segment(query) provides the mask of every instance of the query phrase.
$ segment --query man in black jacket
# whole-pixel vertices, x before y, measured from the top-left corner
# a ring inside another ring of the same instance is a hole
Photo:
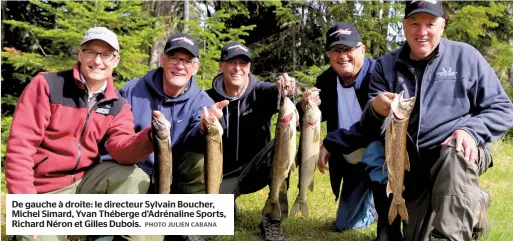
[[[303,100],[312,99],[318,104],[322,114],[322,121],[327,121],[327,127],[328,133],[321,147],[318,167],[322,174],[327,169],[326,165],[329,161],[330,180],[333,192],[337,198],[341,196],[335,224],[336,231],[369,227],[375,219],[372,206],[372,195],[378,216],[377,240],[400,240],[402,236],[400,232],[400,224],[397,220],[392,226],[388,224],[388,210],[390,202],[385,193],[387,180],[387,176],[383,173],[384,153],[383,145],[380,141],[370,142],[374,139],[361,134],[360,122],[362,111],[368,100],[368,88],[375,61],[364,56],[366,47],[362,43],[359,33],[352,23],[338,23],[333,25],[327,32],[326,47],[330,61],[330,67],[318,77],[315,87],[303,94]],[[301,105],[307,102],[299,102],[298,111],[303,110]],[[344,179],[342,190],[340,194],[340,186],[342,178]]]
[[[223,116],[219,120],[224,129],[223,140],[223,179],[220,192],[226,194],[234,194],[235,198],[243,194],[248,194],[260,190],[270,184],[271,176],[271,162],[274,151],[274,143],[271,139],[270,127],[271,117],[278,112],[277,104],[280,86],[283,84],[286,90],[286,95],[290,96],[294,95],[295,81],[286,74],[281,75],[276,84],[260,81],[250,73],[251,57],[249,48],[238,42],[233,42],[224,45],[221,55],[219,66],[222,73],[214,78],[212,88],[206,92],[215,102],[229,100],[229,105],[223,109]],[[265,239],[271,241],[285,240],[281,226],[281,221],[275,221],[263,216],[260,226]],[[287,194],[283,191],[280,195],[280,204],[282,212],[282,218],[286,218],[288,214]]]

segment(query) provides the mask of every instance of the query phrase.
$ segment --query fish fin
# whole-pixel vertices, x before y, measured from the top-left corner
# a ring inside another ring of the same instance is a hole
[[[386,131],[388,124],[390,120],[390,118],[389,117],[385,118],[385,119],[381,127],[381,133],[379,134],[383,135]]]
[[[309,184],[309,189],[312,193],[314,189],[314,180],[312,180],[310,186]]]
[[[383,174],[385,174],[386,170],[387,172],[388,165],[386,161],[386,159],[383,166]]]
[[[389,182],[388,180],[386,189],[387,197],[391,196],[390,195],[391,192],[392,194],[392,191],[390,185],[390,180]]]
[[[410,156],[406,155],[405,160],[405,171],[406,169],[409,173],[410,169],[410,164],[409,157]]]
[[[318,143],[320,140],[320,132],[319,128],[316,127],[314,133],[314,138],[313,143]]]
[[[401,204],[397,205],[397,209],[399,214],[403,221],[407,223],[409,218],[408,215],[407,209],[403,198],[403,202]]]
[[[395,219],[396,219],[398,212],[398,205],[393,201],[392,201],[389,211],[388,217],[389,219],[389,224],[392,224]]]
[[[299,210],[300,208],[300,203],[299,205],[301,199],[299,195],[299,193],[290,211],[290,215],[292,216],[296,214]]]
[[[280,205],[276,202],[272,202],[271,200],[267,200],[263,210],[262,215],[265,216],[270,217],[275,220],[281,220],[281,210]]]
[[[287,193],[286,184],[285,180],[282,185],[280,187],[280,192],[282,192]]]
[[[404,191],[405,190],[405,186],[403,185],[402,187],[402,191]]]
[[[293,128],[289,126],[288,130],[289,128],[287,139],[288,140],[292,138],[294,134],[294,132]]]

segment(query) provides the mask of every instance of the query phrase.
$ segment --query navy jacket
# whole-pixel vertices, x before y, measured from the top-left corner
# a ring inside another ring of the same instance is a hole
[[[348,154],[360,148],[365,148],[372,141],[371,137],[363,135],[360,122],[355,123],[349,130],[343,129],[338,129],[339,120],[338,119],[338,109],[337,78],[338,74],[330,67],[321,74],[317,79],[315,87],[321,89],[320,94],[321,104],[319,107],[322,113],[322,121],[327,121],[327,135],[323,142],[324,147],[331,153],[329,161],[330,171],[330,179],[333,193],[338,197],[342,178],[342,173],[336,170],[340,170],[342,164],[345,160],[342,154]],[[368,88],[370,80],[374,67],[375,60],[365,57],[364,64],[358,74],[353,86],[355,90],[360,106],[363,110],[367,103],[368,99]],[[303,116],[303,112],[301,106],[301,101],[297,105],[298,112]]]
[[[129,104],[131,104],[134,117],[135,131],[138,132],[151,124],[153,110],[157,110],[161,112],[171,124],[171,136],[173,159],[178,160],[177,156],[188,151],[203,152],[205,147],[205,136],[199,132],[200,119],[202,114],[202,109],[204,106],[208,108],[214,103],[204,90],[197,88],[195,77],[192,77],[185,93],[175,98],[170,98],[165,95],[163,91],[163,69],[160,67],[150,71],[142,78],[137,78],[126,83],[119,91],[122,96],[127,99]],[[154,154],[152,153],[143,161],[137,164],[147,173],[151,174],[154,162]]]
[[[408,131],[416,131],[417,137],[414,141],[410,132],[407,146],[411,167],[410,172],[414,182],[424,182],[430,179],[429,171],[432,163],[438,159],[442,142],[456,130],[461,129],[470,133],[479,145],[484,145],[497,139],[504,133],[513,126],[513,105],[503,89],[492,68],[478,51],[470,45],[445,39],[441,39],[437,52],[427,65],[423,76],[421,80],[420,93],[416,101],[420,101],[418,117],[419,119],[417,128],[409,128]],[[406,98],[416,95],[417,83],[414,68],[407,64],[410,50],[406,43],[401,49],[381,57],[377,62],[369,89],[369,97],[373,98],[383,91],[398,93],[403,90]],[[383,117],[376,113],[371,107],[372,99],[367,105],[361,120],[364,130],[376,134],[383,122]]]
[[[249,80],[247,88],[240,98],[231,101],[225,94],[223,84],[223,75],[221,74],[213,79],[212,89],[206,91],[216,103],[223,100],[230,100],[229,105],[223,109],[224,116],[219,120],[224,129],[223,138],[223,173],[227,174],[237,169],[250,161],[271,139],[270,130],[271,117],[278,112],[277,103],[278,92],[275,84],[258,80],[254,75],[249,74]]]

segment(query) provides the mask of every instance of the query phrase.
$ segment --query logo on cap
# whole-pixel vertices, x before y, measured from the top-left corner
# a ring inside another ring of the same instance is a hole
[[[347,29],[339,29],[329,35],[329,37],[331,37],[335,34],[338,34],[334,37],[336,38],[340,35],[342,34],[346,35],[350,35],[352,32],[349,28]]]
[[[172,42],[182,40],[181,42],[185,42],[193,46],[194,46],[194,42],[191,40],[185,37],[177,37],[179,38],[175,38],[170,41],[174,41]]]
[[[412,3],[419,2],[418,5],[420,5],[424,2],[428,2],[432,4],[436,4],[438,2],[435,0],[414,0],[410,2]]]
[[[246,52],[248,52],[250,51],[246,48],[240,45],[233,45],[235,46],[231,46],[226,49],[228,50],[232,49],[234,48],[238,48],[235,50],[242,50]]]

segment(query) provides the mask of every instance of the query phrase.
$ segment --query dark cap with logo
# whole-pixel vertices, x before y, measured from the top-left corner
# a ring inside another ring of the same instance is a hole
[[[231,42],[224,45],[221,54],[220,61],[224,61],[232,59],[236,57],[243,57],[249,60],[250,61],[252,61],[250,50],[248,47],[238,42]]]
[[[442,1],[432,0],[416,0],[412,1],[408,1],[406,2],[404,19],[405,19],[417,13],[424,12],[438,17],[442,17],[443,15]]]
[[[326,37],[326,50],[330,50],[333,47],[337,45],[342,45],[350,47],[355,47],[361,40],[360,34],[353,24],[345,22],[336,22],[328,31]]]
[[[186,50],[191,53],[194,57],[199,57],[199,53],[198,42],[195,38],[187,34],[175,34],[168,38],[167,42],[164,49],[164,53],[168,53],[176,49],[182,48]]]

